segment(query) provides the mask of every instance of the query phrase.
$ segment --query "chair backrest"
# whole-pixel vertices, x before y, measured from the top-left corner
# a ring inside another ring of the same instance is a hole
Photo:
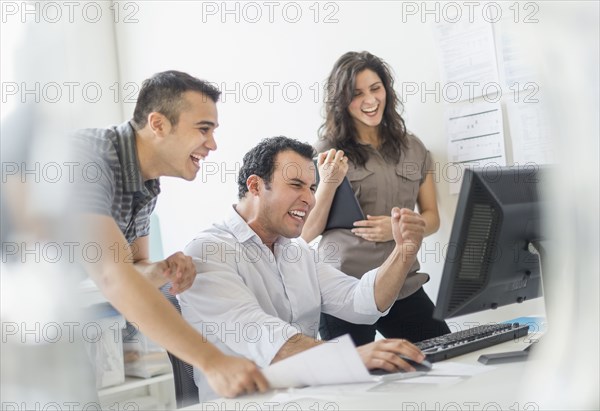
[[[172,354],[167,352],[172,365],[174,377],[175,392],[177,408],[180,408],[199,403],[198,389],[193,378],[193,367],[189,364],[181,360]],[[152,261],[158,261],[164,259],[159,219],[155,212],[151,215],[150,228],[150,257]],[[168,290],[172,284],[168,283],[159,290],[173,304],[179,313],[182,313],[177,299]]]
[[[175,392],[177,408],[182,408],[199,403],[198,387],[196,385],[193,378],[193,367],[189,364],[170,353],[168,355],[172,365],[174,377]],[[182,313],[179,304],[176,298],[168,292],[170,284],[167,284],[161,288],[162,292],[169,301],[174,305],[178,312]]]

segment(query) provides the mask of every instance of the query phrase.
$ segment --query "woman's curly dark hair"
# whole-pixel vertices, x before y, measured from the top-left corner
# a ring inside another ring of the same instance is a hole
[[[319,138],[328,142],[334,147],[342,150],[354,163],[362,166],[366,163],[368,156],[359,143],[356,127],[348,109],[354,95],[356,76],[364,70],[369,69],[376,73],[380,78],[386,91],[386,104],[382,120],[379,128],[381,143],[379,150],[386,159],[394,162],[398,161],[401,151],[406,146],[406,127],[398,109],[402,111],[403,107],[394,90],[393,84],[394,80],[389,67],[383,60],[364,50],[363,52],[347,52],[337,60],[328,78],[327,87],[327,99],[325,103],[325,121],[319,129]]]

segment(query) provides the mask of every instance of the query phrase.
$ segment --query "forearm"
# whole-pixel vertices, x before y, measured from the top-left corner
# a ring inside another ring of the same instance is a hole
[[[315,195],[316,199],[316,203],[307,220],[303,228],[301,236],[307,243],[313,240],[317,237],[322,234],[325,229],[331,206],[337,188],[324,183],[319,186]]]
[[[95,242],[100,248],[100,260],[95,262],[84,259],[80,262],[109,302],[128,320],[133,323],[149,338],[183,360],[203,370],[208,366],[223,356],[218,349],[209,343],[187,323],[183,319],[176,310],[151,282],[144,278],[134,266],[128,255],[125,259],[116,258],[112,251],[116,245],[120,249],[126,249],[128,244],[114,221],[111,217],[92,214],[83,214],[77,218],[77,239],[85,243]],[[145,256],[133,260],[139,262],[146,261]]]
[[[305,335],[298,333],[300,334],[296,334],[286,341],[286,342],[280,349],[272,360],[271,364],[275,363],[289,357],[293,355],[311,348],[316,346],[322,344],[322,341],[319,341]]]
[[[93,276],[100,289],[114,307],[133,323],[148,337],[181,359],[203,370],[211,359],[218,356],[222,353],[185,322],[175,309],[154,286],[140,276],[131,268],[120,267],[120,269],[107,270],[103,273]]]
[[[421,217],[425,220],[426,226],[425,224],[425,228],[424,237],[428,236],[438,231],[440,224],[439,214],[437,212],[429,211],[425,211],[421,213]]]
[[[406,279],[408,273],[416,257],[406,257],[404,252],[400,247],[396,246],[390,255],[381,266],[378,271],[375,279],[374,292],[375,303],[379,311],[383,312],[389,308],[395,301]]]
[[[139,261],[135,261],[133,265],[137,271],[153,285],[157,288],[160,288],[168,282],[168,278],[162,274],[158,263],[153,263],[148,260],[141,260]]]

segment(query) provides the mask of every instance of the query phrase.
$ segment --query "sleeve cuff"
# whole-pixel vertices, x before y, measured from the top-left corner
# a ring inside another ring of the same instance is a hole
[[[295,335],[302,332],[296,325],[274,319],[264,322],[259,332],[268,334],[266,335],[256,335],[256,338],[248,338],[248,350],[251,358],[256,362],[259,367],[265,367],[270,365],[273,359],[287,341]]]

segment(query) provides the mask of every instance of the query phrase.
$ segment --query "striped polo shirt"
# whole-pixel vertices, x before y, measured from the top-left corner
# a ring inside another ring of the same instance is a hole
[[[130,245],[136,238],[149,235],[150,215],[154,209],[160,189],[159,178],[143,182],[135,141],[135,133],[132,125],[129,121],[120,125],[105,129],[83,129],[77,133],[75,141],[75,150],[82,173],[77,173],[76,209],[81,212],[112,216]]]

